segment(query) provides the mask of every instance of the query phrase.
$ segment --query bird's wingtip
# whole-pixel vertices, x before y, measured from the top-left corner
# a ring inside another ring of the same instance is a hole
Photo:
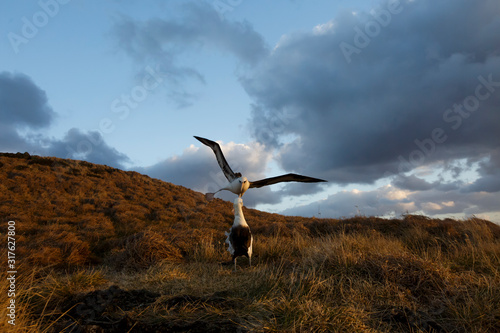
[[[195,138],[199,141],[205,145],[212,147],[214,145],[219,145],[216,142],[202,137],[196,136],[193,137]]]

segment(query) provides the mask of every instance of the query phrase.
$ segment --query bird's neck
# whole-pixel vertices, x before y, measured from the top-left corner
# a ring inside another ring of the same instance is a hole
[[[248,225],[244,217],[240,216],[236,216],[233,223],[233,226],[237,226],[248,227]]]
[[[248,225],[244,217],[241,207],[237,206],[239,207],[235,207],[235,217],[233,225],[235,226],[239,225],[240,226],[248,226]]]

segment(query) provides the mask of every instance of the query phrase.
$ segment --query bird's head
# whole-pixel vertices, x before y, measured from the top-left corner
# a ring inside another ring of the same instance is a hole
[[[240,176],[239,181],[241,185],[241,187],[240,198],[250,186],[250,182],[248,181],[246,177],[241,177]]]

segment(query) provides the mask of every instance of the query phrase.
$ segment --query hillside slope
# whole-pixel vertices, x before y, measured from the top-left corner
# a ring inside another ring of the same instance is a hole
[[[180,260],[189,250],[190,245],[209,234],[222,241],[224,231],[229,229],[233,220],[232,203],[216,199],[209,204],[200,193],[134,172],[128,172],[109,167],[81,161],[16,154],[0,153],[0,215],[4,221],[16,221],[19,235],[20,255],[27,258],[30,264],[46,266],[67,267],[98,263],[121,251],[128,240],[136,240],[141,237],[150,237],[143,242],[156,246],[166,246],[170,249],[152,255],[144,264],[148,265],[163,256]],[[385,220],[376,218],[339,220],[290,217],[245,208],[244,213],[254,233],[279,234],[287,238],[293,230],[308,234],[328,234],[339,230],[369,228],[393,234],[404,231],[404,220]],[[418,221],[419,225],[429,227],[431,233],[437,236],[448,233],[450,228],[459,235],[460,225],[451,220],[442,221],[423,218]],[[497,236],[499,232],[496,225],[484,221]]]
[[[145,232],[150,237],[160,236],[169,240],[171,259],[181,259],[188,250],[188,244],[207,234],[213,234],[222,239],[224,230],[228,230],[233,222],[232,203],[216,199],[209,203],[204,198],[203,194],[134,172],[129,172],[81,161],[16,154],[2,153],[0,157],[0,215],[3,221],[15,220],[21,237],[17,240],[23,245],[19,248],[20,255],[29,259],[30,264],[46,266],[67,267],[101,262],[122,247],[130,237],[143,237]],[[270,214],[251,209],[245,209],[245,215],[255,229],[269,228],[268,222],[287,222],[304,221],[308,219]]]
[[[0,254],[6,259],[5,235],[9,221],[16,221],[16,283],[17,325],[13,327],[0,320],[0,331],[6,327],[14,332],[78,332],[82,331],[135,332],[187,331],[194,332],[298,331],[331,332],[499,332],[500,325],[500,226],[474,217],[463,221],[433,219],[410,215],[391,220],[362,216],[346,219],[321,219],[283,216],[244,208],[244,213],[254,235],[254,259],[251,268],[241,259],[237,273],[224,263],[231,260],[223,240],[233,220],[232,203],[217,199],[207,203],[203,194],[139,174],[81,161],[5,153],[0,155],[0,231],[3,239]],[[5,292],[0,294],[0,317],[5,319],[7,306],[10,300]],[[9,289],[5,268],[0,274],[3,290]]]
[[[0,213],[7,220],[16,220],[18,231],[22,236],[19,240],[23,252],[37,248],[36,253],[26,253],[31,264],[63,266],[79,265],[98,262],[117,245],[114,241],[146,230],[152,227],[167,229],[173,228],[191,218],[203,199],[201,195],[192,191],[147,177],[134,172],[126,172],[85,162],[23,155],[5,156],[0,157],[1,200]],[[215,217],[224,221],[225,217],[221,214]]]

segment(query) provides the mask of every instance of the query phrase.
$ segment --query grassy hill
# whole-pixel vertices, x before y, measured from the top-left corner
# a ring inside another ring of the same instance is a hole
[[[255,238],[253,267],[243,259],[239,260],[239,270],[233,273],[223,234],[233,224],[232,203],[216,199],[208,204],[203,194],[142,175],[86,162],[17,154],[0,154],[0,212],[1,252],[4,263],[0,275],[3,291],[0,295],[0,329],[15,332],[128,332],[190,331],[194,332],[299,331],[354,332],[500,332],[500,227],[490,222],[474,218],[462,221],[433,219],[409,215],[390,220],[362,216],[346,219],[321,219],[284,216],[243,208]],[[8,324],[9,286],[7,260],[8,221],[15,221],[15,267],[17,271],[15,284],[16,326]]]

